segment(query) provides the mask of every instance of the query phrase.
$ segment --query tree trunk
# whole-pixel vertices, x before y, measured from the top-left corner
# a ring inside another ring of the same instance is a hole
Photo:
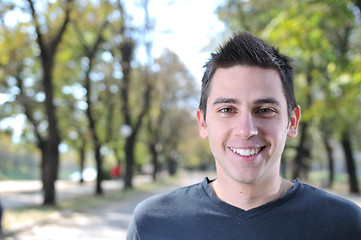
[[[164,111],[161,110],[159,115],[157,119],[157,122],[152,124],[152,119],[150,114],[149,113],[148,125],[149,137],[150,139],[148,144],[148,148],[150,152],[151,156],[151,160],[153,168],[152,174],[152,178],[154,182],[157,180],[157,174],[159,170],[159,163],[158,156],[159,158],[159,153],[161,150],[160,137],[161,126],[165,116]]]
[[[103,40],[101,33],[99,33],[95,42],[91,47],[87,47],[86,43],[82,43],[84,50],[89,61],[88,68],[85,74],[84,86],[87,91],[86,96],[86,100],[88,107],[86,111],[87,119],[88,117],[90,131],[93,143],[94,151],[94,155],[96,163],[97,170],[96,189],[96,194],[100,195],[104,193],[101,184],[103,180],[103,171],[102,166],[103,158],[100,151],[101,147],[101,143],[99,135],[96,130],[97,121],[93,113],[93,102],[91,98],[92,94],[92,88],[91,83],[90,74],[93,68],[94,59],[97,51],[99,47]],[[102,30],[104,29],[108,23],[106,20],[103,24]]]
[[[323,141],[325,146],[328,159],[329,176],[328,177],[328,187],[331,188],[332,188],[334,180],[334,165],[333,150],[331,144],[330,146],[329,138],[329,134],[325,132],[327,130],[324,130],[323,133]]]
[[[43,184],[44,188],[44,205],[52,205],[56,203],[55,187],[55,183],[57,179],[58,175],[59,156],[58,145],[59,145],[56,140],[52,140],[54,141],[48,141],[44,155],[44,180]]]
[[[56,108],[53,102],[54,97],[53,90],[52,78],[53,62],[54,57],[49,57],[46,53],[42,57],[43,67],[44,73],[43,80],[45,95],[45,107],[47,115],[48,121],[48,138],[45,143],[44,166],[44,205],[55,204],[55,183],[57,179],[58,172],[59,158],[59,152],[58,148],[60,143],[60,138],[57,121],[56,114]]]
[[[307,154],[306,152],[307,152],[305,147],[306,137],[308,127],[308,123],[306,123],[302,122],[300,125],[300,140],[297,148],[297,152],[296,156],[294,160],[293,173],[292,175],[293,179],[300,177],[300,173],[302,169],[304,166],[304,159]]]
[[[87,91],[87,101],[88,107],[86,111],[86,113],[89,123],[89,128],[91,135],[93,143],[94,151],[94,155],[96,163],[97,170],[96,189],[96,194],[100,195],[101,194],[103,193],[102,185],[101,185],[103,178],[102,162],[102,158],[100,150],[101,148],[101,144],[99,140],[99,137],[96,131],[96,123],[92,113],[92,107],[91,94],[91,90],[89,74],[90,70],[89,70],[87,74],[86,75],[85,84]],[[89,68],[90,69],[91,69],[91,64]]]
[[[168,164],[168,172],[170,176],[176,175],[175,174],[177,171],[177,161],[172,155],[169,159]]]
[[[117,146],[113,148],[114,156],[115,154],[116,161],[119,166],[122,166],[122,157],[118,150],[118,147]]]
[[[84,177],[83,175],[85,163],[85,158],[86,146],[86,142],[83,138],[82,140],[82,144],[80,148],[80,170],[79,168],[80,174],[80,183],[84,183]]]
[[[56,113],[56,109],[53,103],[53,88],[51,80],[51,76],[52,66],[44,67],[45,72],[44,79],[44,86],[46,98],[45,100],[46,110],[48,118],[48,138],[45,143],[44,164],[44,183],[43,181],[44,189],[44,205],[55,204],[55,183],[57,179],[58,175],[59,157],[59,150],[60,138],[58,129],[57,124]]]
[[[144,81],[145,89],[143,93],[143,98],[139,100],[142,101],[142,105],[140,113],[136,116],[132,116],[132,108],[130,105],[129,101],[131,77],[131,63],[134,57],[134,53],[135,45],[136,41],[131,37],[127,36],[126,31],[128,27],[125,23],[125,19],[124,17],[126,14],[123,7],[121,1],[118,1],[119,9],[121,13],[121,20],[122,24],[120,29],[120,33],[123,38],[123,42],[120,44],[119,48],[121,55],[121,59],[120,63],[122,68],[123,77],[120,89],[121,99],[121,112],[123,115],[125,124],[132,128],[132,132],[130,136],[126,138],[125,150],[126,164],[126,168],[124,185],[125,189],[132,188],[133,168],[135,160],[134,157],[134,149],[138,132],[142,124],[143,119],[145,115],[149,109],[150,103],[150,95],[152,87],[148,70],[145,71]],[[150,53],[149,48],[150,45],[146,45],[147,53]],[[148,1],[143,3],[148,3]]]
[[[151,153],[152,159],[153,170],[152,173],[152,178],[154,182],[157,180],[157,176],[159,165],[158,161],[158,157],[157,144],[152,143],[151,145],[150,143],[149,149]]]
[[[149,109],[150,95],[151,91],[151,87],[148,72],[144,79],[145,89],[143,93],[143,98],[141,99],[143,103],[141,111],[138,115],[133,118],[132,119],[131,112],[132,114],[131,107],[129,104],[130,84],[131,78],[130,80],[131,61],[133,57],[132,55],[134,48],[134,44],[133,40],[129,39],[123,43],[123,46],[121,47],[122,59],[121,64],[123,71],[123,81],[121,85],[121,97],[122,103],[121,111],[123,115],[125,124],[131,128],[131,135],[128,137],[126,137],[125,152],[126,167],[125,178],[125,189],[133,188],[132,180],[133,176],[134,158],[134,149],[138,132],[142,124],[144,117]]]
[[[134,160],[134,156],[135,138],[135,134],[133,133],[132,135],[127,138],[126,139],[125,149],[126,169],[124,180],[124,187],[125,189],[129,189],[133,187],[133,174]]]
[[[98,145],[95,150],[95,154],[97,170],[96,190],[96,194],[99,195],[103,194],[103,189],[101,183],[102,185],[103,177],[104,179],[102,165],[103,159],[101,155],[100,149],[100,145]]]
[[[354,158],[353,156],[351,144],[349,134],[345,129],[342,136],[342,146],[344,151],[347,168],[347,169],[349,176],[349,182],[350,192],[353,193],[359,193],[359,189],[356,171],[356,167]]]
[[[55,183],[57,179],[58,175],[59,157],[59,152],[58,148],[60,141],[57,131],[52,128],[52,131],[49,131],[49,137],[46,142],[43,155],[43,175],[44,205],[48,205],[55,204]]]

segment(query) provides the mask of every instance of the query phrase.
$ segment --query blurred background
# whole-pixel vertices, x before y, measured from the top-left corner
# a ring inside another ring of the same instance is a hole
[[[273,44],[294,58],[296,99],[303,110],[298,137],[287,143],[282,162],[282,174],[289,179],[298,178],[323,188],[338,189],[356,194],[360,192],[361,157],[361,0],[300,0],[296,1],[280,0],[105,0],[1,0],[0,8],[0,186],[12,180],[35,180],[41,190],[41,205],[48,207],[56,206],[59,179],[91,185],[93,195],[104,195],[104,182],[111,180],[120,182],[118,190],[134,189],[134,178],[141,175],[146,176],[152,181],[175,175],[181,170],[214,171],[214,163],[207,142],[199,138],[195,115],[198,106],[203,66],[211,53],[235,31],[248,31]]]

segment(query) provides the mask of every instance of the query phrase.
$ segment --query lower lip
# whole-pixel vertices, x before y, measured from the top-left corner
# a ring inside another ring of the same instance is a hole
[[[240,159],[244,161],[251,162],[256,160],[258,156],[263,150],[262,148],[257,154],[250,156],[244,156],[240,155],[237,153],[236,153],[229,149],[233,155],[234,154],[238,159]]]

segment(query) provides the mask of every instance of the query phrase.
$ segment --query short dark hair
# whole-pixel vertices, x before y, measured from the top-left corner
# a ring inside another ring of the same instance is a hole
[[[207,102],[209,95],[213,76],[218,68],[229,68],[238,65],[242,65],[255,66],[263,68],[273,69],[277,70],[280,76],[284,94],[286,98],[287,104],[288,116],[297,106],[297,104],[294,93],[293,72],[293,68],[291,65],[291,58],[280,53],[278,49],[268,44],[264,41],[246,32],[235,33],[223,46],[220,46],[219,50],[214,53],[212,53],[210,58],[204,66],[206,68],[202,80],[202,87],[199,108],[203,113],[205,119],[206,113]]]

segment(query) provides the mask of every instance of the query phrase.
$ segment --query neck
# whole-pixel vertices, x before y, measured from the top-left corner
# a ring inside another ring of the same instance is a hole
[[[213,184],[213,189],[216,196],[221,200],[229,204],[244,210],[248,210],[265,204],[271,201],[282,197],[288,188],[289,183],[285,181],[282,177],[278,176],[268,179],[264,179],[257,181],[253,183],[242,183],[229,179],[218,178]]]

